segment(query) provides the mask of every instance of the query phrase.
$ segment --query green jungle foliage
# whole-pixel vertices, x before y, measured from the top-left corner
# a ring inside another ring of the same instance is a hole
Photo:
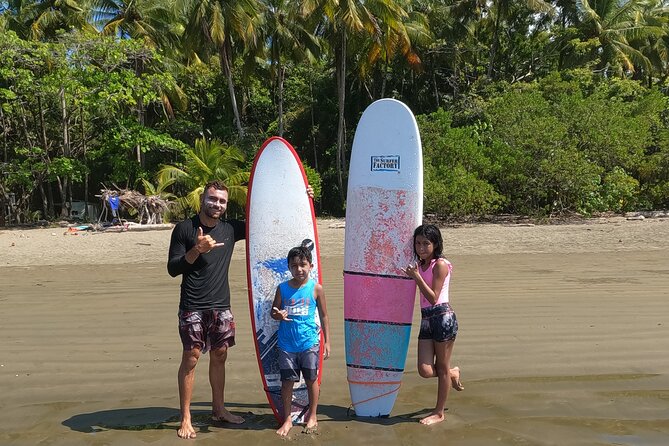
[[[375,100],[389,96],[407,103],[417,116],[424,150],[425,212],[448,218],[468,218],[507,213],[547,217],[568,213],[591,214],[669,208],[669,114],[667,85],[669,10],[666,0],[491,2],[412,0],[273,2],[266,0],[225,1],[103,2],[92,0],[58,2],[0,0],[0,225],[69,217],[73,201],[99,202],[100,189],[133,189],[174,202],[166,217],[176,219],[196,211],[202,183],[213,178],[225,180],[231,188],[230,214],[243,215],[249,171],[254,155],[267,137],[282,135],[297,149],[315,193],[318,213],[341,216],[345,210],[346,177],[355,127],[364,109]]]

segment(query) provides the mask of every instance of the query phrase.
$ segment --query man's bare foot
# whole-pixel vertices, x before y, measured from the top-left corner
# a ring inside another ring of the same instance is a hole
[[[214,421],[225,422],[233,424],[242,424],[246,420],[240,416],[235,415],[228,411],[227,409],[223,408],[217,413],[212,413],[212,418]]]
[[[186,420],[182,420],[180,427],[177,431],[178,438],[186,439],[192,439],[196,437],[196,433],[192,426],[190,419]]]
[[[461,391],[464,390],[464,386],[462,384],[460,380],[460,371],[459,367],[455,367],[450,370],[451,376],[451,380],[452,388],[457,391]]]
[[[444,421],[445,418],[442,411],[439,413],[432,413],[429,415],[425,417],[420,420],[420,423],[426,425],[430,425],[438,423]]]
[[[286,420],[276,432],[279,435],[283,437],[287,436],[291,428],[293,427],[292,421],[290,418]]]

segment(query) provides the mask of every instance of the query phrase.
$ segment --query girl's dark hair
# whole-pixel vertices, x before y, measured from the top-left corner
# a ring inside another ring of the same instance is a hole
[[[443,243],[442,236],[440,230],[436,226],[428,224],[423,225],[419,226],[415,229],[413,237],[413,246],[414,254],[419,260],[422,263],[415,248],[415,244],[417,236],[422,236],[431,242],[434,246],[434,251],[433,253],[435,258],[438,258],[442,256],[443,248]]]

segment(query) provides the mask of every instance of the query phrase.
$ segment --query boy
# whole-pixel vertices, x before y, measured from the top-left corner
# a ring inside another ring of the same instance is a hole
[[[319,352],[319,329],[315,319],[315,309],[318,309],[324,340],[324,359],[328,358],[330,353],[329,336],[329,325],[324,292],[322,286],[309,277],[313,267],[311,251],[305,247],[301,246],[290,249],[287,259],[292,279],[279,285],[276,291],[271,314],[272,318],[280,321],[278,333],[279,361],[282,385],[281,394],[284,411],[284,422],[276,433],[281,436],[287,436],[293,425],[291,417],[291,403],[294,383],[299,381],[301,371],[306,383],[310,406],[305,418],[306,422],[305,433],[315,432],[317,428],[317,408],[319,391],[318,376]]]

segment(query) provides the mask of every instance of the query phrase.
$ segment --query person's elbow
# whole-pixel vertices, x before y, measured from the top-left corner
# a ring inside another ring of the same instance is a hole
[[[174,262],[170,261],[167,265],[167,269],[168,273],[171,277],[175,277],[182,273],[179,267],[178,262]]]

